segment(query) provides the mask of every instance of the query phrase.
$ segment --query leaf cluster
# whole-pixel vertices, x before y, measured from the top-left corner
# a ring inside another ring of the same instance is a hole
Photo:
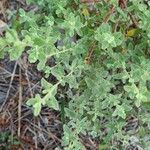
[[[38,6],[38,12],[30,11],[26,12],[22,9],[19,10],[19,21],[14,16],[11,26],[6,33],[5,37],[0,39],[0,44],[1,48],[0,55],[2,59],[7,52],[12,60],[18,60],[23,51],[27,52],[30,63],[37,63],[37,69],[43,72],[45,76],[41,79],[41,84],[43,89],[41,93],[28,100],[27,105],[32,106],[33,110],[35,116],[39,115],[43,105],[62,112],[62,101],[68,104],[63,105],[65,125],[63,126],[64,132],[62,140],[62,144],[66,150],[84,150],[85,148],[80,141],[79,135],[82,134],[99,139],[99,148],[106,147],[109,149],[123,149],[129,144],[129,140],[132,135],[133,129],[126,130],[128,118],[133,117],[138,118],[138,132],[134,133],[139,140],[138,144],[146,149],[149,145],[145,138],[149,134],[150,126],[149,114],[150,96],[150,15],[149,3],[145,4],[142,0],[130,0],[127,4],[126,8],[122,9],[114,0],[109,2],[101,1],[91,4],[94,10],[90,11],[88,4],[82,3],[78,0],[27,0],[27,4],[33,4]],[[53,75],[56,79],[57,83],[49,83],[48,78]],[[67,87],[65,93],[61,93],[59,87],[63,88]],[[109,11],[113,4],[115,8],[114,12]],[[47,63],[49,60],[53,61],[52,66]]]

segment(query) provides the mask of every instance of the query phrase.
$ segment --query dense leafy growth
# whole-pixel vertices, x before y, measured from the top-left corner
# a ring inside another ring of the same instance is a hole
[[[149,150],[150,143],[147,139],[150,129],[150,37],[150,15],[149,2],[141,0],[129,0],[126,4],[121,1],[119,5],[117,0],[101,0],[92,4],[92,10],[90,10],[87,3],[82,3],[78,0],[27,0],[27,3],[38,6],[38,11],[32,11],[26,12],[22,9],[19,10],[19,16],[12,18],[12,23],[10,27],[7,31],[4,37],[0,39],[0,43],[1,49],[0,53],[2,59],[6,53],[9,53],[11,61],[19,59],[24,51],[27,52],[30,63],[37,63],[37,69],[45,74],[41,82],[44,90],[26,103],[33,108],[34,115],[38,116],[43,106],[47,106],[61,112],[64,132],[62,140],[62,144],[66,150],[84,150],[85,148],[79,138],[81,134],[89,136],[99,139],[99,149],[125,149],[129,144],[130,138],[134,135],[139,141],[135,144]],[[138,125],[136,129],[127,126],[129,118],[136,118]],[[49,76],[54,76],[56,79],[53,84],[48,82]],[[52,64],[49,65],[48,61]]]

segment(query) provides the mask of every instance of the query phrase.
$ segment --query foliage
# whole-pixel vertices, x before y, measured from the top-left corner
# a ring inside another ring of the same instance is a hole
[[[129,142],[131,136],[130,132],[125,132],[125,128],[129,117],[136,117],[139,123],[138,132],[136,135],[139,139],[141,145],[145,150],[149,145],[145,138],[149,135],[150,125],[149,115],[150,95],[150,63],[149,59],[150,55],[150,14],[149,3],[145,3],[141,0],[129,0],[125,9],[121,8],[115,1],[104,2],[106,1],[100,1],[94,4],[94,10],[90,11],[87,4],[82,3],[77,0],[27,0],[27,4],[33,4],[38,5],[38,12],[31,11],[26,12],[22,9],[19,10],[19,19],[13,17],[11,26],[6,33],[5,37],[0,39],[1,52],[0,53],[2,59],[6,52],[9,53],[11,61],[19,58],[24,50],[28,53],[28,58],[31,63],[37,63],[37,69],[45,74],[41,82],[43,88],[42,93],[37,95],[26,103],[33,108],[34,115],[37,116],[44,105],[56,110],[61,110],[61,101],[66,101],[65,109],[65,114],[64,134],[62,144],[66,150],[84,150],[85,148],[80,141],[79,135],[84,134],[99,139],[99,148],[106,147],[109,149],[124,149]],[[56,77],[56,83],[49,83],[48,80],[51,75]],[[48,65],[48,60],[54,61],[52,66]],[[65,87],[67,87],[65,93],[59,92]],[[110,12],[112,4],[115,7],[114,11]],[[72,37],[78,38],[72,42]],[[62,44],[55,46],[60,42]]]
[[[18,145],[21,143],[16,139],[18,138],[14,137],[12,139],[12,135],[8,132],[1,132],[0,135],[0,148],[1,150],[5,150],[12,149],[10,148],[14,146],[12,145]]]

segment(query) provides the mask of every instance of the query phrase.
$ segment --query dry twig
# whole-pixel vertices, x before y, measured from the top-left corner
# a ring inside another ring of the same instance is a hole
[[[19,68],[19,97],[18,101],[19,99],[18,104],[18,137],[20,137],[21,123],[21,113],[22,99],[22,87],[21,80],[22,82],[21,68]]]
[[[13,72],[11,76],[11,79],[9,85],[9,89],[8,87],[7,93],[5,99],[0,108],[0,112],[1,112],[9,96],[11,88],[12,88],[12,84],[14,79],[17,66],[18,63],[17,60],[14,66]]]

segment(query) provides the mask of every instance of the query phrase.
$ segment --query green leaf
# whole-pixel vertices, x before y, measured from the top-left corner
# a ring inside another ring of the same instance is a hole
[[[33,49],[29,51],[28,50],[29,57],[28,58],[30,62],[30,63],[34,63],[38,60],[39,54],[38,50],[36,49],[37,48]]]
[[[33,113],[34,111],[34,116],[38,116],[40,114],[41,110],[41,102],[40,101],[38,102],[33,105],[34,110]]]
[[[58,102],[54,96],[51,96],[50,98],[46,100],[46,102],[47,106],[55,110],[59,110],[59,106]]]
[[[39,94],[38,94],[34,97],[36,98],[32,98],[28,100],[26,104],[29,106],[33,106],[33,112],[35,116],[38,116],[40,113],[42,105],[42,100]]]
[[[69,87],[72,88],[78,88],[78,84],[76,80],[76,77],[72,75],[64,77],[64,81],[69,84]]]
[[[48,94],[48,91],[54,86],[52,84],[47,81],[43,78],[42,77],[41,82],[42,88],[47,91]],[[45,91],[44,93],[46,93]]]
[[[27,102],[26,104],[29,106],[32,106],[37,103],[41,101],[41,98],[39,94],[38,94],[34,97],[36,98],[30,98]]]
[[[63,79],[62,78],[65,74],[63,67],[60,65],[58,65],[56,66],[51,69],[51,73],[59,80]]]
[[[126,118],[126,114],[124,108],[122,106],[118,105],[117,105],[115,110],[112,115],[113,116],[118,116],[124,119]]]
[[[76,118],[77,114],[76,116],[76,112],[73,112],[75,111],[68,109],[70,108],[65,108],[65,112],[66,116],[72,118]]]

